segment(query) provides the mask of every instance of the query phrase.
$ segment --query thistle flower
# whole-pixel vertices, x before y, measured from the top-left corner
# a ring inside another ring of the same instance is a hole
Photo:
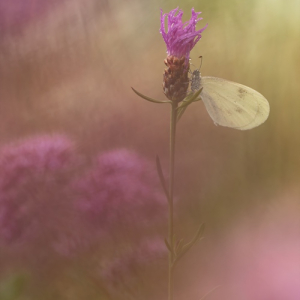
[[[168,99],[178,102],[182,101],[186,95],[189,83],[188,74],[190,52],[196,44],[201,39],[201,34],[207,26],[197,31],[196,30],[196,23],[202,19],[197,17],[201,12],[196,12],[192,8],[192,15],[190,20],[182,24],[182,19],[183,11],[177,8],[165,15],[161,9],[161,26],[160,31],[167,47],[167,57],[164,61],[167,67],[165,70],[163,77],[163,90]],[[165,29],[165,18],[167,15],[167,33]]]

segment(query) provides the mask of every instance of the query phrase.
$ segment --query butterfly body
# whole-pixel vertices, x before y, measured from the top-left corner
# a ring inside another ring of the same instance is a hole
[[[200,89],[200,85],[201,75],[199,70],[197,69],[192,72],[191,85],[191,92],[193,93],[199,90]]]

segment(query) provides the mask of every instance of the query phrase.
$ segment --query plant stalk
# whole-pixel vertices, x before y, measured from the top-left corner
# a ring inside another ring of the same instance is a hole
[[[172,106],[171,114],[170,129],[170,164],[169,169],[170,167],[169,188],[169,209],[168,232],[168,238],[170,247],[173,251],[170,251],[169,252],[169,262],[168,273],[169,277],[168,284],[168,300],[173,300],[174,291],[174,274],[173,269],[174,255],[174,236],[173,205],[174,183],[174,173],[175,151],[175,139],[176,131],[177,109],[178,103],[173,101]]]

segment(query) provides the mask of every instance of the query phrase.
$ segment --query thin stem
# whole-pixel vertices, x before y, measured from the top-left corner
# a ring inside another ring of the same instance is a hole
[[[176,128],[177,110],[178,103],[174,102],[172,104],[171,116],[170,129],[170,168],[169,191],[169,221],[168,228],[169,244],[172,250],[174,250],[174,233],[173,210],[173,203],[174,181],[174,172],[175,150],[175,140]],[[169,274],[168,295],[168,299],[173,300],[173,292],[174,282],[173,269],[174,255],[173,251],[169,251]]]

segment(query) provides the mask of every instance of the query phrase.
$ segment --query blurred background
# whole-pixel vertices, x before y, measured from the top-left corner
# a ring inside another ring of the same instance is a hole
[[[153,104],[140,99],[132,92],[131,86],[153,98],[163,100],[162,79],[166,49],[160,34],[160,8],[166,13],[178,6],[184,10],[184,20],[189,20],[191,8],[202,12],[203,20],[198,23],[198,29],[209,23],[200,41],[191,52],[191,61],[197,68],[200,64],[199,55],[203,56],[202,75],[221,77],[255,88],[268,99],[271,107],[269,119],[262,126],[246,132],[214,126],[201,102],[196,103],[186,111],[178,125],[176,152],[176,230],[178,237],[191,238],[201,222],[206,222],[205,239],[195,246],[178,265],[176,272],[176,299],[199,299],[214,287],[218,287],[207,299],[280,300],[300,300],[300,154],[300,84],[300,0],[259,0],[147,1],[141,0],[65,0],[61,1],[39,0],[0,0],[0,6],[0,213],[0,298],[6,299],[166,299],[166,252],[161,242],[167,231],[166,207],[155,173],[155,155],[159,154],[166,175],[168,171],[169,106]]]

